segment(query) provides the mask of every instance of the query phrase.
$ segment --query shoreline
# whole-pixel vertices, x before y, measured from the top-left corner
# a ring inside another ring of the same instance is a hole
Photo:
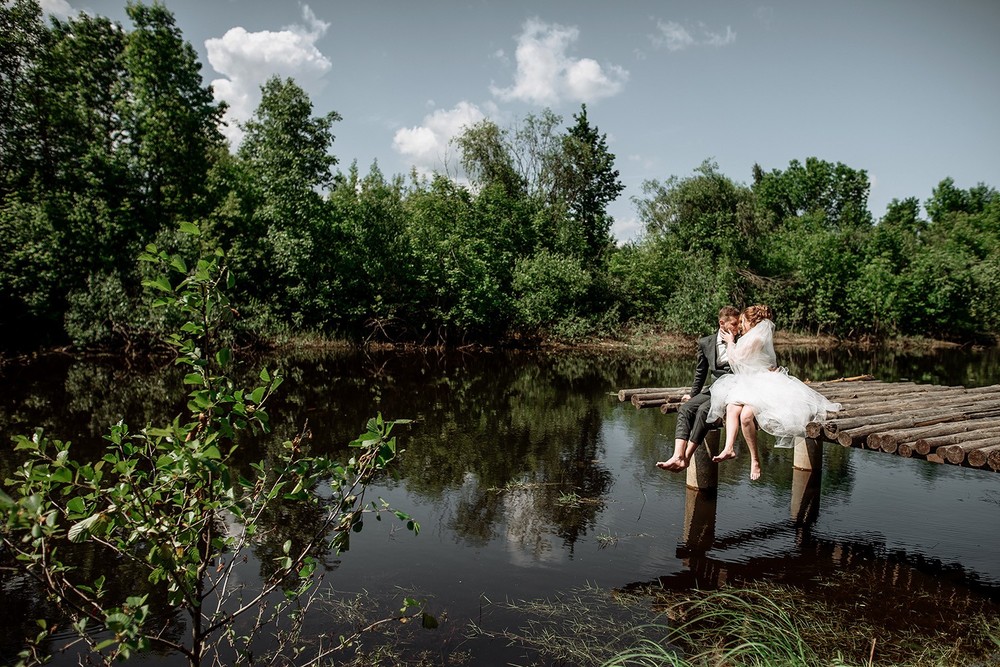
[[[251,355],[270,354],[281,352],[362,349],[377,351],[426,352],[458,351],[463,352],[492,352],[506,350],[526,352],[573,352],[657,354],[670,356],[690,354],[699,336],[671,333],[637,333],[623,337],[598,337],[576,341],[540,338],[528,344],[525,340],[512,339],[494,344],[474,343],[457,346],[429,345],[410,342],[393,342],[385,341],[357,343],[342,339],[328,339],[313,335],[304,335],[273,342],[268,345],[241,350]],[[964,343],[921,337],[841,339],[833,336],[795,333],[781,330],[775,332],[775,347],[779,349],[816,349],[823,350],[842,349],[867,351],[880,349],[913,352],[930,352],[947,349],[980,350],[1000,346],[1000,337],[993,337],[990,344],[969,341]],[[71,344],[20,352],[0,351],[0,368],[9,364],[22,364],[46,357],[63,356],[86,358],[114,357],[153,358],[173,356],[147,349],[138,354],[123,348],[77,348]]]

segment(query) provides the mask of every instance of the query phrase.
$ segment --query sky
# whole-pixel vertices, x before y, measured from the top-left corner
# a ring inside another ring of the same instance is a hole
[[[626,190],[608,209],[614,219],[612,232],[620,243],[638,238],[642,231],[633,199],[643,196],[643,182],[689,176],[706,160],[715,161],[721,173],[739,183],[749,183],[755,162],[768,172],[813,157],[867,171],[871,184],[869,207],[877,221],[893,199],[916,197],[923,203],[941,180],[950,176],[961,189],[984,183],[1000,190],[1000,0],[635,0],[463,0],[165,0],[184,36],[198,52],[205,81],[230,106],[226,134],[235,146],[242,139],[238,123],[249,118],[260,99],[260,85],[272,75],[291,77],[310,95],[316,116],[338,111],[333,150],[345,172],[354,161],[363,175],[376,163],[384,175],[443,172],[456,158],[449,140],[463,128],[487,117],[506,129],[548,108],[570,125],[584,103],[590,123],[605,135]],[[41,0],[46,12],[61,18],[83,12],[110,17],[131,29],[123,0]]]

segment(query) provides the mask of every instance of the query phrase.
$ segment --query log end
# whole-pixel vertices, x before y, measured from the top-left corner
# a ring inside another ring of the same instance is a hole
[[[970,466],[979,468],[984,467],[987,463],[988,457],[986,453],[981,450],[973,450],[967,453],[966,461]]]
[[[850,447],[855,445],[854,439],[848,432],[842,432],[837,435],[837,442],[845,447]],[[863,440],[862,442],[859,444],[863,444]]]
[[[961,447],[954,445],[945,445],[947,446],[938,447],[935,453],[947,462],[956,465],[961,465],[964,461],[966,457],[966,453]]]

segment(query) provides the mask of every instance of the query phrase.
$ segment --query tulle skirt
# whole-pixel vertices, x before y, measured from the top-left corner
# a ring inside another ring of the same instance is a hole
[[[828,412],[840,411],[841,405],[832,402],[787,372],[783,367],[773,371],[757,371],[726,375],[716,380],[711,387],[711,401],[708,420],[725,419],[727,405],[735,403],[752,406],[759,428],[776,437],[778,447],[792,447],[794,438],[804,436],[808,422],[824,420]]]

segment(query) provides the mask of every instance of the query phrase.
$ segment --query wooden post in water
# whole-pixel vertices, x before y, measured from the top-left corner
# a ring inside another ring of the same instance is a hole
[[[792,474],[792,487],[790,509],[790,516],[796,526],[804,526],[813,524],[818,519],[820,500],[820,486],[822,474],[822,469],[818,467],[812,470],[803,470],[793,467]]]
[[[686,555],[697,554],[702,554],[710,550],[714,544],[717,508],[717,495],[714,490],[702,490],[689,487],[686,491],[685,516],[683,539]]]
[[[718,486],[718,465],[711,460],[712,456],[719,451],[719,429],[709,431],[702,446],[699,446],[692,456],[687,469],[686,483],[689,488],[701,490],[716,490]]]
[[[813,438],[803,437],[796,437],[794,440],[794,449],[793,468],[800,470],[820,470],[822,466],[822,445],[819,440]]]

